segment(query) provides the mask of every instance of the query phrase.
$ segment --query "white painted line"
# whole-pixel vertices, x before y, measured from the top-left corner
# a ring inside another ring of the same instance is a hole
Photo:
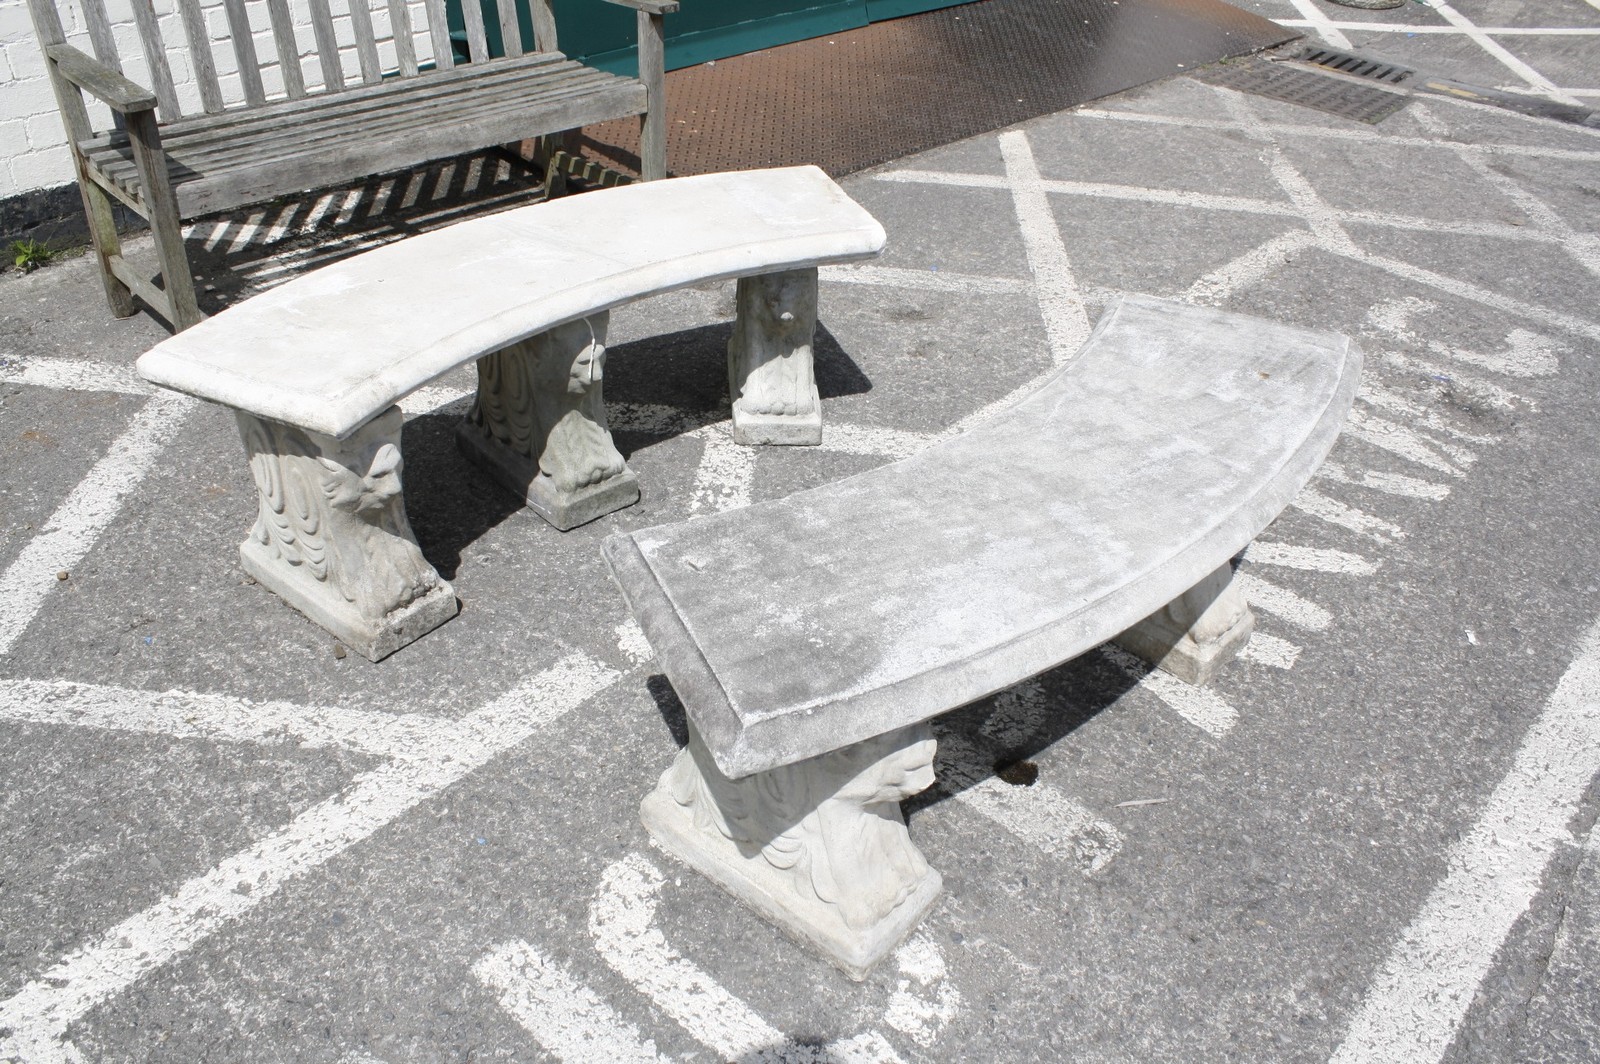
[[[1466,35],[1469,31],[1457,25],[1415,24],[1345,21],[1340,20],[1329,23],[1340,30],[1412,35]],[[1590,36],[1600,34],[1600,27],[1583,27],[1579,26],[1555,28],[1537,27],[1494,26],[1479,28],[1481,32],[1493,36]],[[1279,25],[1296,28],[1310,28],[1319,24],[1307,19],[1273,19]]]
[[[1390,413],[1402,415],[1407,424],[1479,445],[1490,445],[1498,442],[1497,437],[1466,432],[1429,409],[1422,407],[1377,381],[1363,381],[1357,398],[1362,402]],[[1476,460],[1473,453],[1443,441],[1435,443],[1439,448],[1462,464],[1470,464]]]
[[[0,366],[0,381],[68,391],[106,392],[142,396],[153,394],[155,388],[138,378],[132,367],[103,362],[61,358],[30,358],[17,364]]]
[[[1332,613],[1292,592],[1273,584],[1245,571],[1238,571],[1234,577],[1253,610],[1272,614],[1293,625],[1311,631],[1325,631],[1332,623]]]
[[[1226,735],[1238,722],[1238,712],[1210,688],[1194,686],[1152,666],[1144,660],[1114,644],[1108,643],[1098,647],[1098,652],[1127,676],[1155,696],[1185,720],[1216,738]],[[1240,574],[1234,579],[1242,581],[1244,575]]]
[[[1307,125],[1263,120],[1260,127],[1276,135],[1362,142],[1393,146],[1463,149],[1493,154],[1588,161],[1600,161],[1600,151],[1546,147],[1525,144],[1484,142],[1467,145],[1444,145],[1432,138],[1384,133],[1370,129]],[[1178,116],[1119,111],[1108,111],[1089,108],[1073,111],[1074,118],[1082,118],[1230,132],[1242,131],[1236,122],[1223,119],[1210,119],[1197,116]],[[1460,107],[1481,110],[1481,105],[1439,96],[1438,100]],[[1548,123],[1547,119],[1523,116],[1536,123]]]
[[[1248,547],[1243,556],[1251,564],[1277,566],[1309,571],[1356,575],[1369,575],[1377,571],[1379,564],[1360,555],[1338,550],[1310,547],[1279,542],[1266,542],[1257,540]]]
[[[406,418],[444,412],[445,408],[458,403],[465,404],[475,396],[475,390],[436,385],[421,388],[400,399],[398,404]]]
[[[760,1060],[781,1064],[844,1059],[893,1061],[899,1057],[872,1053],[874,1049],[889,1049],[880,1037],[819,1047],[802,1045],[787,1038],[693,962],[679,955],[654,923],[664,878],[658,868],[642,855],[631,854],[606,868],[589,916],[589,928],[601,957],[687,1032],[725,1060]]]
[[[278,892],[287,883],[310,872],[555,721],[617,679],[617,673],[574,653],[459,721],[415,759],[391,762],[358,776],[347,789],[298,816],[284,828],[184,884],[156,904],[106,931],[98,940],[77,949],[0,1004],[0,1030],[10,1029],[9,1039],[0,1042],[0,1057],[47,1051],[73,1023],[150,972],[170,962]]]
[[[1381,350],[1373,353],[1394,369],[1412,373],[1423,379],[1435,381],[1487,405],[1506,410],[1538,410],[1538,405],[1534,400],[1509,390],[1500,385],[1471,374],[1460,373],[1454,366],[1445,366],[1415,358],[1390,350]]]
[[[1458,456],[1454,463],[1435,451],[1442,448],[1439,442],[1398,424],[1370,414],[1358,407],[1350,412],[1344,431],[1349,436],[1367,443],[1426,468],[1455,477],[1465,476],[1456,463],[1465,464]]]
[[[1333,20],[1323,13],[1312,0],[1292,0],[1293,6],[1302,14],[1305,25],[1316,30],[1326,43],[1336,48],[1347,50],[1353,48],[1350,40],[1336,26]]]
[[[1293,643],[1257,630],[1253,632],[1249,641],[1240,652],[1240,658],[1256,664],[1290,671],[1295,666],[1303,648]]]
[[[1081,295],[1078,290],[1069,257],[1026,134],[1018,129],[1001,133],[998,139],[1029,266],[1033,275],[1035,293],[1044,322],[1053,362],[1059,366],[1074,357],[1091,332]]]
[[[1381,543],[1390,543],[1404,538],[1406,534],[1399,526],[1324,495],[1307,485],[1300,491],[1290,504],[1292,508],[1333,525],[1344,528]]]
[[[635,666],[644,665],[654,660],[653,649],[638,622],[631,618],[618,625],[614,630],[619,651]]]
[[[987,758],[962,737],[940,733],[942,788],[963,804],[1030,845],[1074,865],[1085,877],[1103,870],[1122,849],[1122,833],[1081,804],[1046,783],[1037,782],[1030,786],[1013,786],[995,776],[993,758]]]
[[[658,1053],[653,1040],[646,1039],[635,1026],[623,1020],[588,987],[580,984],[557,964],[523,941],[513,941],[495,948],[473,967],[473,974],[484,984],[499,993],[499,1003],[550,1053],[566,1064],[659,1064],[670,1059]]]
[[[1420,1064],[1442,1060],[1507,935],[1537,895],[1554,849],[1573,840],[1568,827],[1585,793],[1600,770],[1600,626],[1588,630],[1575,657],[1519,747],[1509,772],[1492,793],[1471,830],[1451,847],[1447,857],[1448,872],[1401,935],[1363,1001],[1332,1064],[1364,1064],[1397,1061]]]
[[[164,391],[151,397],[133,418],[128,428],[121,434],[27,544],[0,577],[0,657],[8,653],[53,592],[61,586],[56,573],[74,568],[121,512],[125,498],[135,490],[171,440],[181,431],[189,414],[199,405],[196,400]]]
[[[157,692],[56,680],[0,679],[0,720],[167,735],[176,738],[259,744],[290,744],[309,749],[333,747],[386,757],[412,757],[424,755],[454,723],[418,714],[395,714],[344,708],[303,706],[281,701],[261,702],[221,695],[175,690]]]
[[[1317,244],[1312,233],[1302,230],[1293,230],[1272,238],[1198,279],[1179,297],[1183,302],[1221,307],[1235,293],[1261,281],[1291,260],[1292,255]]]
[[[1560,368],[1560,355],[1567,351],[1566,347],[1546,337],[1523,328],[1514,328],[1508,332],[1504,347],[1499,352],[1477,352],[1448,347],[1435,341],[1429,343],[1432,349],[1453,359],[1506,375],[1527,378],[1557,375]]]
[[[894,953],[901,977],[885,1011],[883,1022],[907,1035],[923,1048],[932,1048],[941,1030],[953,1020],[960,1008],[961,998],[960,992],[945,982],[947,970],[943,953],[936,941],[926,931],[918,931]]]
[[[1525,62],[1506,49],[1444,0],[1430,0],[1429,6],[1448,22],[1461,29],[1481,48],[1523,80],[1527,85],[1559,102],[1576,105],[1578,101],[1562,93],[1558,87]]]
[[[1316,475],[1316,479],[1368,488],[1395,496],[1436,501],[1444,499],[1450,492],[1450,486],[1398,474],[1364,471],[1354,477],[1336,462],[1325,462]]]
[[[1363,262],[1402,278],[1424,284],[1457,297],[1520,316],[1600,342],[1600,323],[1522,301],[1462,280],[1445,276],[1419,266],[1359,251],[1353,256]]]
[[[757,449],[738,444],[724,431],[713,429],[697,434],[703,443],[702,457],[694,475],[689,510],[691,516],[720,512],[749,505],[754,480]]]
[[[904,288],[916,290],[971,295],[999,295],[1025,293],[1031,288],[1023,279],[985,276],[943,271],[919,270],[879,266],[835,265],[820,268],[820,280],[827,282],[871,286]],[[889,175],[880,175],[880,179],[894,179]]]

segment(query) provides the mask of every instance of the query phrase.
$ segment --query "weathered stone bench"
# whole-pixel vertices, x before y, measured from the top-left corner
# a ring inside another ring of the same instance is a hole
[[[401,498],[400,398],[466,362],[477,361],[478,396],[458,434],[463,450],[555,526],[564,530],[636,501],[640,489],[607,431],[601,386],[609,308],[701,282],[738,278],[737,317],[728,353],[734,437],[742,443],[820,443],[822,417],[811,364],[819,265],[873,258],[885,244],[882,227],[814,166],[665,180],[608,189],[481,218],[388,245],[311,273],[237,305],[165,341],[138,359],[138,373],[151,382],[235,409],[259,494],[259,520],[240,550],[244,566],[255,578],[364,655],[376,661],[456,615],[455,593],[421,556]]]
[[[930,719],[1060,664],[1113,637],[1192,681],[1203,681],[1249,637],[1251,619],[1229,564],[1307,482],[1338,434],[1357,388],[1361,356],[1346,338],[1153,299],[1126,297],[1110,306],[1079,356],[1029,398],[984,425],[903,461],[775,502],[612,537],[603,548],[613,573],[688,713],[690,742],[642,806],[643,821],[661,844],[858,979],[907,933],[936,897],[942,882],[910,840],[897,803],[932,783]]]

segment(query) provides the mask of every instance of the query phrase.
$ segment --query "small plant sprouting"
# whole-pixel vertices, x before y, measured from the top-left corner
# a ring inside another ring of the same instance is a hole
[[[13,265],[25,274],[49,263],[55,256],[55,252],[44,242],[31,239],[13,241],[10,247],[10,253]]]

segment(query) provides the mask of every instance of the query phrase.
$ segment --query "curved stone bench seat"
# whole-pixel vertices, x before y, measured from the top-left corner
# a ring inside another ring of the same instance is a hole
[[[138,359],[138,373],[154,383],[235,409],[261,496],[260,519],[241,550],[246,567],[257,579],[370,658],[380,658],[455,614],[455,596],[417,551],[400,498],[398,399],[468,362],[478,363],[478,400],[457,435],[464,451],[558,528],[569,528],[638,500],[637,480],[611,442],[601,395],[608,311],[634,300],[701,283],[738,278],[738,314],[728,352],[735,439],[745,443],[820,443],[821,413],[812,370],[818,266],[874,258],[885,245],[883,228],[817,167],[793,167],[648,182],[535,204],[403,240],[330,265],[241,303],[163,342]]]
[[[604,551],[624,594],[688,712],[692,740],[642,809],[658,840],[857,977],[906,933],[938,891],[938,878],[908,839],[896,803],[932,782],[928,720],[1060,664],[1113,637],[1189,680],[1202,682],[1249,637],[1250,613],[1232,582],[1231,560],[1291,501],[1333,446],[1357,389],[1361,357],[1346,338],[1203,308],[1127,296],[1112,304],[1077,357],[1028,398],[979,427],[900,462],[771,503],[610,538]]]

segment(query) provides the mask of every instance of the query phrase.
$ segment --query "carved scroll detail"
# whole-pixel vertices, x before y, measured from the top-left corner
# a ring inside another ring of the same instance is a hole
[[[1225,564],[1166,606],[1118,636],[1115,642],[1160,668],[1192,684],[1204,685],[1244,647],[1253,631],[1254,617],[1234,578],[1232,566]]]
[[[643,808],[647,824],[665,845],[787,929],[820,945],[835,963],[857,977],[915,923],[939,889],[939,879],[909,837],[898,802],[932,785],[934,742],[926,725],[917,725],[801,762],[737,780],[723,776],[695,731]]]
[[[258,492],[258,517],[241,551],[248,569],[264,583],[364,652],[386,644],[385,654],[400,644],[376,635],[425,598],[442,600],[429,612],[438,617],[448,599],[448,611],[421,631],[427,630],[455,612],[453,593],[422,555],[406,515],[402,494],[399,437],[403,419],[398,407],[391,407],[343,441],[235,411]],[[414,630],[402,643],[422,633]]]

